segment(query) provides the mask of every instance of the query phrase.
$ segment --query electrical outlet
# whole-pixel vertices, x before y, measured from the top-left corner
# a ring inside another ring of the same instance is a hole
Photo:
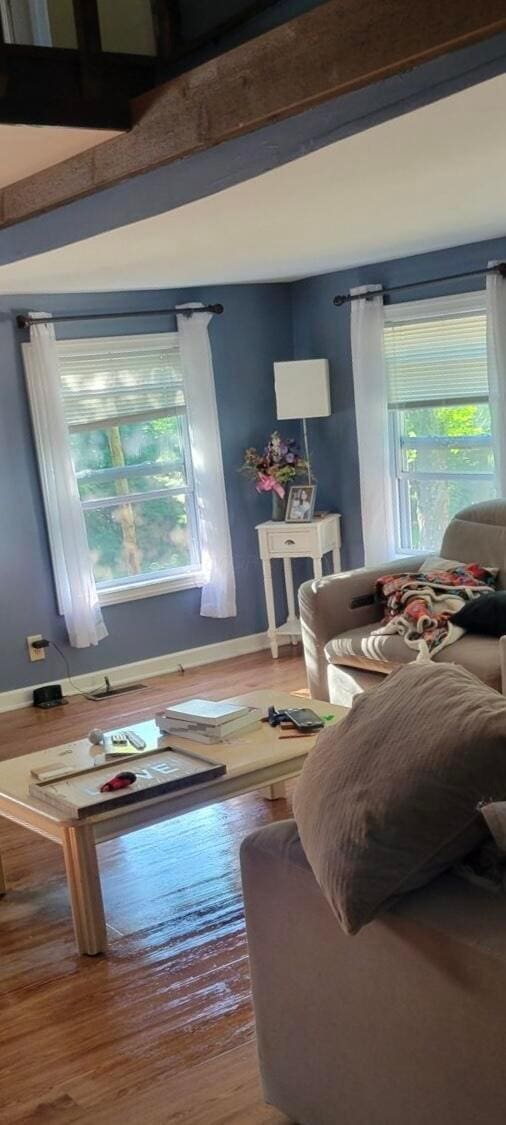
[[[33,642],[38,641],[42,639],[42,634],[30,636],[26,638],[30,662],[45,660],[46,652],[44,648],[38,649],[33,647]]]

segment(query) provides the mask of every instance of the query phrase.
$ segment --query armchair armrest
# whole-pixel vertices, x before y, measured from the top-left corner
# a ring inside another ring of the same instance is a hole
[[[327,664],[324,653],[324,647],[332,638],[351,629],[370,624],[382,617],[380,608],[373,598],[375,583],[382,575],[418,569],[427,555],[423,554],[385,562],[381,566],[373,568],[363,568],[303,583],[299,590],[300,617],[308,683],[312,698],[328,699]]]

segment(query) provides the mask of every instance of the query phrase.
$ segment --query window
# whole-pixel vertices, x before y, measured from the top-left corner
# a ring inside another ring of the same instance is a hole
[[[50,23],[48,11],[47,0],[0,0],[0,28],[3,32],[4,42],[9,43],[42,46],[60,45],[58,43],[52,44]]]
[[[198,525],[183,378],[177,333],[65,341],[57,343],[66,416],[69,425],[72,457],[85,519],[96,584],[103,604],[173,588],[201,584]]]
[[[385,310],[385,353],[387,377],[392,471],[398,547],[400,551],[438,549],[448,522],[460,508],[496,496],[488,391],[485,300],[483,292],[393,306]]]

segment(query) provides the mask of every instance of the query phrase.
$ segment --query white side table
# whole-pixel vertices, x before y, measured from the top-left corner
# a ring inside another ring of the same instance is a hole
[[[300,621],[296,614],[293,578],[291,562],[292,558],[307,557],[312,558],[315,579],[322,577],[322,558],[328,552],[332,552],[333,572],[339,572],[341,567],[340,556],[340,514],[333,514],[305,523],[295,523],[267,521],[257,526],[260,554],[262,562],[268,622],[268,634],[273,658],[277,658],[279,638],[288,636],[294,645],[300,639],[301,633]],[[288,618],[284,624],[277,626],[273,591],[271,561],[274,557],[283,559]]]

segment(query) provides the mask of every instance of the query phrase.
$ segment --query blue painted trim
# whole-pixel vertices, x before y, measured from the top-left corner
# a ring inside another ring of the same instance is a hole
[[[139,176],[38,217],[26,221],[0,232],[0,266],[171,210],[268,171],[327,145],[496,76],[506,71],[506,33],[451,53],[355,92],[331,100],[299,114],[213,148]]]

